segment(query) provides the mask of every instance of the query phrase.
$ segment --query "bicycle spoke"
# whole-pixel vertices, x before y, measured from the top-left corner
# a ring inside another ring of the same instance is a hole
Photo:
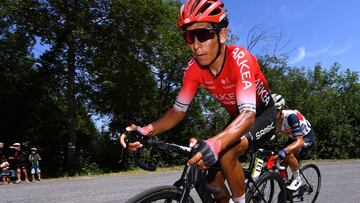
[[[284,196],[283,195],[282,190],[286,191],[284,184],[282,183],[280,178],[278,179],[274,179],[274,177],[269,175],[270,174],[265,174],[269,176],[265,176],[262,180],[258,181],[256,187],[252,187],[252,189],[246,194],[250,196],[246,199],[248,199],[248,202],[255,203],[261,203],[259,202],[266,203],[277,203],[283,201]]]
[[[317,171],[317,167],[313,165],[308,165],[310,166],[305,166],[301,171],[302,186],[300,188],[296,193],[294,196],[295,196],[300,200],[306,202],[315,202],[316,199],[319,192],[321,182],[319,171]]]

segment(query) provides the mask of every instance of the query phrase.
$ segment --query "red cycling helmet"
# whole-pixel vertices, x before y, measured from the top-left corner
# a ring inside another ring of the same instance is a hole
[[[179,18],[177,22],[178,26],[183,29],[185,26],[191,24],[195,22],[204,22],[219,23],[223,21],[225,19],[227,19],[227,15],[225,10],[224,8],[224,4],[219,0],[186,0],[184,4],[181,6],[179,14]],[[226,22],[225,27],[228,26]]]

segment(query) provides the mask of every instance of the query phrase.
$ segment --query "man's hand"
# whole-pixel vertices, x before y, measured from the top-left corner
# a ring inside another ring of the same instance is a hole
[[[205,141],[200,140],[195,142],[196,141],[193,137],[190,141],[190,146],[195,146],[193,147],[197,152],[188,162],[189,165],[193,165],[196,164],[202,169],[204,169],[210,166],[213,166],[218,160],[218,155],[220,151],[219,149],[220,149],[217,142],[213,139],[209,139]]]
[[[188,162],[189,165],[192,165],[197,164],[198,165],[200,169],[204,169],[207,168],[204,162],[201,158],[202,158],[202,154],[199,152],[197,152]],[[197,143],[198,143],[197,139],[193,138],[190,138],[189,143],[189,147],[194,148]]]
[[[129,132],[136,131],[142,135],[143,136],[148,136],[152,135],[153,129],[152,123],[146,126],[142,127],[134,125],[136,124],[131,124],[130,126],[126,127],[126,131]],[[129,143],[128,146],[129,150],[134,151],[144,146],[139,142],[137,141],[133,143]],[[126,148],[126,141],[125,143],[126,138],[126,134],[122,133],[119,137],[120,142],[123,147]]]
[[[286,158],[286,153],[285,148],[280,150],[279,149],[277,157],[282,161]]]
[[[139,142],[138,141],[133,143],[128,143],[128,148],[131,151],[135,151],[139,149],[144,146]],[[121,144],[123,148],[126,148],[127,147],[126,144],[126,139],[127,137],[125,133],[122,133],[119,137],[120,144]],[[137,129],[139,127],[134,124],[131,124],[130,126],[126,127],[126,131],[129,132],[136,131]]]

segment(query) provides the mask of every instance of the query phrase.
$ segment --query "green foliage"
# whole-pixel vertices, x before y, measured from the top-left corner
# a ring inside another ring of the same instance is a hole
[[[274,57],[264,57],[260,60],[263,69],[266,74],[273,93],[278,93],[283,95],[286,99],[287,105],[290,109],[298,109],[310,122],[317,136],[317,142],[310,156],[313,158],[360,158],[359,149],[360,144],[359,139],[360,132],[359,129],[360,96],[359,81],[359,73],[353,72],[348,69],[341,71],[341,65],[335,62],[331,67],[326,69],[317,64],[313,70],[309,68],[304,68],[288,67],[285,62]]]

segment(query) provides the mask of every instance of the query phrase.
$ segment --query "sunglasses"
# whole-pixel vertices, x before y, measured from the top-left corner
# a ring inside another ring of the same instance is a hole
[[[197,40],[201,43],[214,38],[215,34],[218,30],[218,28],[216,27],[212,28],[202,28],[198,29],[188,30],[184,32],[184,37],[185,41],[189,44],[193,44],[196,36]]]

